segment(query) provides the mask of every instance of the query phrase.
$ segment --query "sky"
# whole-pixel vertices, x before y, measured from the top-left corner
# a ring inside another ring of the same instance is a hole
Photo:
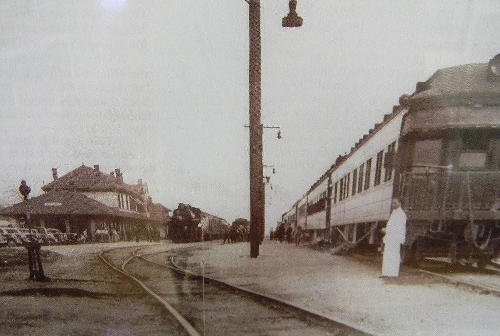
[[[120,167],[126,183],[136,183],[140,177],[147,183],[153,200],[173,209],[180,203],[187,203],[231,221],[238,217],[249,218],[249,189],[248,116],[248,7],[244,0],[0,0],[0,204],[11,204],[21,200],[16,190],[22,178],[32,187],[32,197],[41,194],[40,186],[52,180],[51,168],[58,168],[60,176],[81,165],[99,165],[105,173]],[[500,0],[389,1],[351,0],[298,0],[297,12],[305,20],[302,28],[281,28],[281,19],[288,11],[288,0],[262,0],[262,117],[264,125],[281,127],[283,139],[277,140],[275,130],[266,130],[264,136],[264,164],[274,166],[276,173],[267,168],[264,174],[272,176],[266,188],[266,224],[268,231],[329,167],[338,155],[347,152],[356,141],[397,104],[400,95],[414,92],[416,82],[427,80],[437,69],[461,64],[486,62],[500,52]]]

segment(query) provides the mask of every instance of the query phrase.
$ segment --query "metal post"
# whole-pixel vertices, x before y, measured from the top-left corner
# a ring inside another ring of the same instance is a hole
[[[259,246],[264,233],[265,221],[265,192],[263,180],[263,174],[262,151],[263,149],[261,115],[261,44],[260,21],[260,0],[249,0],[249,105],[250,165],[250,256],[255,259],[259,254]]]

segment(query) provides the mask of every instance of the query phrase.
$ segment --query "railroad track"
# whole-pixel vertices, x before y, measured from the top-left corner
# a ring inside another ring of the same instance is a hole
[[[224,334],[245,335],[371,335],[366,332],[356,328],[274,298],[240,288],[234,287],[222,282],[189,272],[176,265],[174,258],[165,251],[146,252],[146,248],[123,248],[104,251],[98,256],[106,265],[135,283],[163,306],[168,313],[172,315],[187,335],[219,335]],[[150,260],[153,258],[162,262]]]
[[[440,259],[431,259],[425,261],[426,267],[422,267],[416,268],[416,270],[427,275],[439,278],[449,283],[476,291],[482,294],[491,294],[500,297],[500,267],[496,264],[492,264],[483,269],[469,265],[452,265],[448,260]]]

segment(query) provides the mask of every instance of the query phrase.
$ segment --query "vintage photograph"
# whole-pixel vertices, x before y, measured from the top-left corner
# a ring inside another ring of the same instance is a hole
[[[0,335],[146,336],[151,335],[383,335],[498,335],[500,299],[500,2],[496,0],[395,1],[341,0],[0,0]]]

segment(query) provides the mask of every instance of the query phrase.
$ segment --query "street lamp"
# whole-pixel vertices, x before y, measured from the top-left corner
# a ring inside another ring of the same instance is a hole
[[[296,12],[297,1],[295,0],[290,0],[289,3],[289,13],[282,20],[282,26],[285,27],[298,27],[302,26],[303,20]]]
[[[262,138],[263,126],[261,123],[261,42],[260,19],[260,0],[245,0],[249,6],[249,120],[250,187],[250,258],[256,258],[259,254],[259,246],[264,237],[265,223],[265,187],[263,179],[263,164],[262,160],[263,142]],[[297,15],[296,10],[297,0],[289,0],[289,6],[290,12],[282,21],[283,27],[298,27],[302,25],[302,19]]]

